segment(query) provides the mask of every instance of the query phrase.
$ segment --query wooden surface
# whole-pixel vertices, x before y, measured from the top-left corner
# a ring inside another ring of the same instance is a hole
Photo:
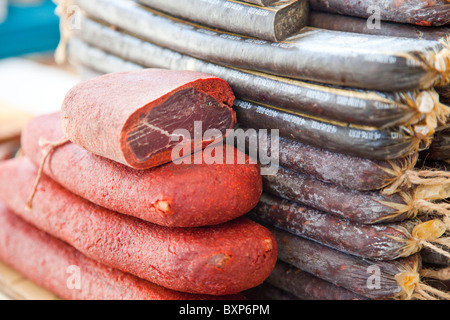
[[[0,263],[0,300],[59,300],[57,296],[50,292],[40,287],[26,278],[22,275],[8,266],[1,262]]]
[[[0,100],[0,141],[6,141],[11,140],[20,136],[21,130],[31,117],[31,115],[23,111],[8,104],[4,103]]]

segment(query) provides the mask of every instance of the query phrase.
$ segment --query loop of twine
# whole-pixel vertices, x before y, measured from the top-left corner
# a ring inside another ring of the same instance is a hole
[[[450,205],[449,203],[441,202],[437,203],[429,201],[422,199],[417,199],[413,200],[413,207],[425,213],[433,213],[444,217],[444,219],[450,217]],[[448,222],[445,224],[448,226]]]
[[[60,41],[55,51],[54,58],[55,56],[55,62],[59,64],[64,64],[67,60],[67,45],[71,35],[72,31],[68,26],[68,21],[73,13],[69,13],[69,7],[73,5],[74,0],[52,0],[57,6],[55,12],[60,18]]]
[[[32,209],[32,203],[35,195],[37,191],[37,188],[42,177],[45,164],[46,161],[49,156],[54,149],[67,143],[71,140],[65,137],[60,140],[55,142],[52,142],[46,141],[41,138],[39,141],[39,145],[44,148],[43,153],[43,157],[41,160],[38,171],[37,177],[35,181],[30,195],[25,208],[28,211]]]
[[[421,274],[422,277],[434,279],[443,281],[450,280],[450,267],[446,267],[438,270],[428,269],[422,269],[420,274]]]
[[[386,195],[391,195],[399,191],[403,187],[407,187],[409,188],[413,185],[429,186],[436,185],[450,184],[450,172],[445,171],[433,170],[413,170],[409,169],[411,170],[407,170],[400,176],[388,187],[384,188],[381,192]]]
[[[415,293],[417,293],[412,296],[424,300],[439,300],[439,298],[445,300],[450,300],[450,294],[433,287],[422,282],[420,282],[416,284],[415,289]]]

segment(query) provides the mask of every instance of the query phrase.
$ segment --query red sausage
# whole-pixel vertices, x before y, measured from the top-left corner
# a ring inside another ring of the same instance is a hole
[[[172,228],[160,226],[102,208],[69,192],[47,177],[43,176],[37,189],[31,211],[25,209],[27,199],[37,174],[37,168],[26,158],[17,158],[0,163],[0,200],[12,210],[28,222],[71,245],[92,259],[109,266],[132,274],[167,288],[184,292],[217,295],[234,294],[256,286],[263,282],[274,268],[277,256],[277,247],[274,237],[268,229],[244,217],[216,226],[193,228]]]
[[[209,129],[218,129],[224,137],[227,129],[231,129],[236,122],[236,117],[232,108],[234,95],[230,87],[224,80],[207,74],[189,71],[180,71],[157,69],[146,69],[135,71],[114,73],[105,75],[79,83],[68,92],[62,104],[63,127],[66,139],[96,154],[138,169],[146,169],[172,161],[172,147],[182,142],[191,145],[192,150],[207,146],[213,139],[203,138],[203,133]],[[194,131],[200,128],[195,126],[195,122],[201,123],[201,136],[194,147]],[[188,130],[190,137],[184,136],[173,132],[178,129]]]
[[[216,296],[196,295],[170,290],[115,269],[107,267],[88,258],[72,247],[25,222],[0,203],[0,259],[7,264],[37,284],[54,293],[62,299],[71,300],[190,300],[227,299],[242,299],[241,295],[223,296]]]
[[[248,212],[257,204],[262,191],[262,184],[259,167],[255,164],[250,164],[247,156],[235,149],[232,163],[227,162],[225,149],[223,164],[207,164],[211,156],[208,152],[203,153],[204,161],[200,164],[178,164],[170,163],[147,170],[136,170],[96,155],[72,143],[68,143],[53,150],[45,165],[44,172],[67,189],[80,196],[108,209],[133,216],[159,225],[183,227],[190,227],[217,224],[239,217]],[[23,152],[37,165],[41,162],[43,149],[39,145],[39,139],[55,140],[61,138],[60,115],[56,114],[41,116],[31,120],[23,130],[22,139]],[[240,155],[245,158],[245,164],[239,164]],[[191,163],[195,163],[194,154],[191,158]]]

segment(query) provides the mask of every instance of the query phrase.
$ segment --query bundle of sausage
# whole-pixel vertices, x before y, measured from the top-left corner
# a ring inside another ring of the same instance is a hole
[[[434,87],[448,85],[450,68],[448,45],[444,42],[369,35],[360,35],[319,29],[303,28],[284,40],[279,37],[270,39],[250,33],[227,15],[209,15],[212,4],[189,7],[179,1],[142,0],[143,6],[130,1],[74,0],[81,10],[77,18],[80,27],[69,33],[65,30],[60,53],[68,46],[68,56],[72,62],[88,72],[104,73],[153,67],[204,72],[220,77],[230,84],[237,98],[234,103],[238,124],[248,130],[279,129],[279,150],[262,150],[281,166],[275,176],[263,175],[264,195],[250,216],[269,227],[279,239],[279,261],[268,282],[303,299],[323,297],[325,291],[330,293],[329,298],[447,298],[446,293],[436,293],[420,279],[420,251],[425,247],[444,257],[449,253],[438,245],[444,242],[446,229],[442,217],[448,215],[448,206],[442,200],[448,198],[449,175],[446,171],[420,170],[416,166],[419,150],[427,149],[436,134],[447,121],[450,109],[441,102]],[[269,17],[270,5],[264,8],[233,1],[213,1],[220,10],[247,10]],[[369,266],[380,268],[389,270],[380,277],[383,289],[377,293],[364,285],[371,275],[365,271]],[[291,216],[283,216],[289,207],[309,229],[297,227]],[[334,228],[325,240],[320,238],[320,225],[310,220],[323,222],[324,228]],[[308,260],[309,251],[317,244],[322,255]],[[270,214],[262,216],[267,199],[273,199]],[[281,16],[302,12],[287,6]],[[263,24],[272,28],[276,23],[268,17]],[[353,241],[359,232],[371,235]],[[328,263],[333,266],[328,271],[318,268]],[[291,274],[301,274],[295,282],[287,276]],[[360,265],[359,269],[346,268],[354,264]],[[356,282],[351,280],[352,275],[359,278]],[[346,236],[345,229],[354,231]],[[346,271],[339,275],[339,267]],[[270,4],[258,1],[258,5]]]
[[[226,81],[207,74],[157,69],[146,69],[140,71],[115,73],[81,82],[68,92],[59,113],[35,117],[24,128],[21,139],[23,156],[0,163],[0,193],[2,225],[0,259],[62,297],[77,299],[205,299],[242,298],[241,292],[261,284],[273,270],[277,257],[277,243],[267,228],[243,216],[257,204],[262,191],[262,186],[259,166],[243,153],[220,143],[236,122],[232,107],[234,96]],[[69,263],[79,267],[81,283],[76,288],[67,288],[64,274]],[[92,278],[99,276],[100,282],[92,286]],[[15,244],[9,244],[13,233]]]
[[[271,42],[210,29],[147,9],[133,2],[122,0],[111,2],[99,0],[89,1],[74,1],[82,10],[77,17],[78,28],[72,31],[69,49],[72,53],[72,58],[95,69],[108,68],[109,62],[88,60],[102,55],[81,47],[87,45],[110,53],[127,61],[112,68],[116,70],[136,68],[136,64],[145,67],[160,67],[183,70],[188,69],[213,74],[226,80],[231,85],[239,100],[246,100],[297,113],[313,119],[317,118],[327,123],[339,122],[343,126],[353,125],[372,132],[376,128],[409,131],[409,135],[419,140],[426,140],[421,144],[425,146],[437,127],[444,123],[449,113],[448,107],[439,102],[439,97],[433,87],[447,84],[449,80],[448,50],[446,44],[434,41],[363,35],[304,28],[283,42]],[[136,19],[143,22],[138,29],[134,23]],[[334,66],[330,71],[329,64]]]
[[[315,28],[347,32],[397,37],[419,39],[423,39],[446,43],[450,34],[450,3],[445,0],[430,2],[419,0],[401,2],[389,0],[380,2],[371,0],[359,1],[337,1],[311,0],[309,2],[312,10],[309,16],[308,25]],[[450,95],[448,85],[435,88],[440,94],[440,101],[448,104]]]

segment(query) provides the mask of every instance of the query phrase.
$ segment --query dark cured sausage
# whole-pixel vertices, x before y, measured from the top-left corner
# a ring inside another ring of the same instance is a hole
[[[379,90],[400,91],[418,89],[426,89],[439,85],[446,85],[449,81],[449,65],[435,63],[444,59],[450,54],[443,44],[423,40],[403,39],[337,32],[326,30],[309,30],[304,28],[296,35],[281,43],[273,43],[251,38],[244,38],[191,24],[142,7],[131,1],[77,0],[73,2],[90,16],[115,26],[157,45],[204,60],[235,67],[245,68],[286,77],[352,87]],[[334,67],[330,73],[330,65]]]
[[[246,145],[244,149],[237,140],[236,145],[239,149],[245,150],[248,154],[248,146],[251,141],[258,141],[258,152],[269,155],[278,161],[279,165],[284,168],[311,176],[319,180],[355,190],[363,191],[378,190],[390,184],[401,176],[407,171],[413,168],[417,161],[417,154],[400,159],[384,161],[371,160],[366,158],[356,157],[330,151],[301,143],[301,142],[290,139],[279,137],[278,157],[276,152],[271,153],[271,135],[257,130],[251,130],[246,128],[242,128],[246,134]],[[261,145],[260,141],[264,141],[268,141],[266,145]]]
[[[267,283],[291,293],[303,300],[367,300],[367,298],[357,294],[312,275],[282,261],[278,260],[274,269],[266,281]]]
[[[405,24],[388,22],[381,22],[381,28],[368,28],[368,19],[337,14],[313,11],[310,14],[308,25],[313,27],[331,30],[368,34],[388,36],[403,37],[437,41],[446,37],[450,32],[450,28],[446,26],[440,27],[431,27],[417,26]]]
[[[88,258],[72,247],[25,222],[0,203],[0,260],[4,262],[37,284],[56,294],[61,298],[68,300],[188,300],[229,299],[242,299],[241,295],[225,296],[217,296],[196,295],[170,290],[112,268],[107,267]],[[72,268],[76,267],[78,274],[74,276],[74,282],[70,282]],[[75,279],[77,275],[81,277],[77,280]]]
[[[252,300],[300,300],[299,298],[292,294],[284,290],[278,288],[266,282],[265,282],[257,287],[248,290],[242,293],[247,299]]]
[[[447,108],[438,102],[436,93],[432,90],[414,90],[406,92],[393,92],[361,90],[347,87],[339,87],[316,83],[294,80],[246,70],[227,67],[207,62],[160,47],[128,34],[107,27],[80,15],[80,29],[75,31],[77,36],[71,38],[69,46],[71,60],[76,60],[80,63],[106,73],[115,72],[120,67],[122,71],[136,68],[151,67],[167,68],[177,70],[191,70],[216,75],[230,84],[237,98],[251,100],[330,119],[381,128],[420,121],[424,115],[430,112],[448,112]],[[117,56],[100,52],[99,48]],[[121,61],[116,57],[121,57],[127,61]],[[132,65],[131,60],[139,66]]]
[[[324,280],[363,296],[372,299],[407,299],[411,297],[415,289],[415,285],[419,280],[419,273],[421,266],[420,256],[417,253],[409,257],[386,262],[377,262],[360,258],[340,252],[317,243],[288,233],[273,227],[269,227],[277,240],[279,247],[279,252],[278,256],[279,260],[292,265],[301,270],[312,274]],[[373,272],[377,272],[375,281],[380,281],[371,285],[370,279]],[[415,281],[401,281],[403,275],[409,279],[415,279]]]
[[[418,149],[421,141],[410,128],[401,127],[383,130],[355,127],[344,123],[328,122],[323,119],[312,118],[290,111],[247,101],[236,100],[234,108],[238,123],[246,128],[269,129],[277,128],[281,137],[295,140],[305,144],[325,149],[331,151],[376,160],[387,160],[405,157]]]
[[[357,16],[365,18],[369,18],[373,13],[370,7],[378,9],[382,20],[393,21],[401,23],[408,23],[423,26],[435,26],[444,25],[450,23],[450,3],[446,0],[436,0],[432,1],[422,0],[409,0],[405,1],[389,0],[309,0],[311,7],[315,10],[331,12],[344,15]]]
[[[183,227],[190,227],[216,224],[228,221],[243,215],[256,205],[262,191],[262,185],[259,167],[255,164],[250,164],[247,156],[243,165],[238,162],[238,149],[234,151],[230,162],[225,147],[221,163],[210,163],[213,159],[208,146],[200,163],[196,162],[195,155],[190,156],[191,164],[180,164],[170,163],[147,170],[136,170],[107,159],[95,155],[70,142],[53,150],[44,167],[44,172],[68,190],[92,202],[111,210],[130,215],[159,225]],[[59,113],[36,117],[31,120],[24,129],[22,135],[22,147],[24,154],[38,166],[41,161],[44,148],[39,145],[39,140],[55,141],[62,136]],[[207,197],[214,194],[213,198]]]
[[[447,257],[439,253],[434,251],[427,248],[424,248],[420,253],[421,256],[424,263],[425,263],[437,266],[443,266],[447,267],[450,266],[450,258]],[[442,246],[443,250],[444,249],[446,248]]]
[[[420,223],[407,220],[400,223],[373,225],[366,225],[339,218],[329,214],[283,199],[263,194],[258,204],[248,216],[263,223],[275,226],[296,235],[315,241],[346,253],[369,259],[386,261],[408,256],[417,252],[421,249],[420,243],[411,236],[414,227]]]
[[[269,7],[260,7],[236,1],[222,0],[215,0],[214,2],[202,0],[192,0],[187,4],[185,0],[139,0],[138,2],[149,7],[166,13],[171,15],[207,26],[239,34],[275,42],[283,40],[305,26],[307,22],[309,13],[309,6],[307,0],[298,0],[280,1]]]
[[[297,173],[280,167],[276,175],[263,175],[263,188],[267,193],[296,202],[298,202],[321,211],[333,214],[341,218],[365,224],[374,224],[382,222],[389,222],[402,221],[406,219],[414,217],[418,212],[413,207],[406,204],[404,197],[398,194],[394,194],[390,196],[384,195],[378,192],[360,192],[326,183],[320,181],[306,175]],[[399,210],[398,205],[405,208],[404,210]]]
[[[71,245],[92,259],[111,267],[127,272],[144,279],[170,289],[184,292],[215,295],[234,294],[258,285],[269,275],[276,262],[277,246],[272,234],[264,227],[244,217],[217,226],[196,228],[168,228],[145,222],[139,219],[116,213],[93,204],[69,192],[43,175],[35,195],[33,209],[25,210],[26,202],[35,180],[37,173],[36,167],[26,158],[5,161],[0,164],[0,200],[17,214],[28,222]]]
[[[173,134],[176,129],[188,130],[190,137],[183,137],[182,143],[191,145],[191,150],[201,150],[213,141],[203,138],[203,133],[209,129],[218,129],[224,137],[227,129],[232,128],[235,122],[235,115],[231,107],[235,97],[228,84],[220,78],[201,73],[158,69],[147,69],[137,71],[113,73],[78,83],[66,95],[61,108],[64,136],[74,143],[93,153],[137,169],[148,169],[171,161],[173,147],[180,143],[180,137]],[[200,141],[194,142],[195,131],[201,131]],[[194,127],[196,122],[201,123],[201,128]]]

